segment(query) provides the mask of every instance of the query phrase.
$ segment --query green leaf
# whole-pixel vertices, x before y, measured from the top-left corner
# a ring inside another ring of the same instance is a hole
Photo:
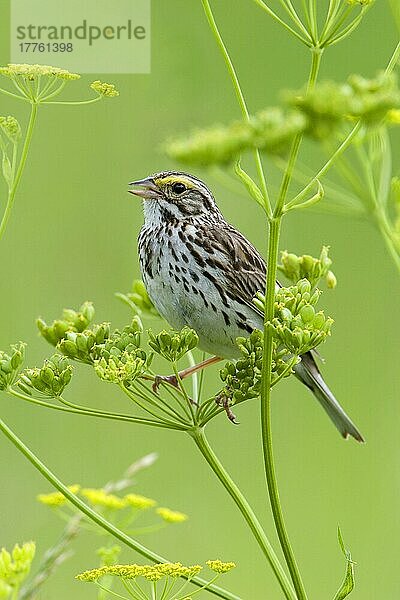
[[[338,538],[339,544],[344,555],[346,559],[346,570],[344,579],[342,583],[333,600],[342,600],[348,596],[353,590],[355,586],[354,569],[354,563],[352,560],[350,551],[346,550],[341,533],[340,528],[338,528]]]

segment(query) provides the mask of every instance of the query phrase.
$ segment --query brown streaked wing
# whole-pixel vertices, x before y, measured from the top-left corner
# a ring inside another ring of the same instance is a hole
[[[214,249],[226,256],[227,260],[227,264],[224,273],[225,282],[229,296],[250,306],[254,311],[259,313],[252,301],[258,291],[264,292],[265,287],[266,265],[264,260],[258,251],[241,233],[228,223],[221,223],[218,228],[210,228],[207,233],[210,241]]]

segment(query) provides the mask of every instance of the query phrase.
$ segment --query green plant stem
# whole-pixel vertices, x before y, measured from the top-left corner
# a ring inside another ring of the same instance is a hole
[[[395,67],[399,61],[400,57],[400,42],[399,42],[396,47],[385,71],[385,74],[391,74]]]
[[[38,106],[34,101],[31,105],[31,112],[25,139],[18,168],[16,172],[16,175],[9,190],[8,198],[6,206],[0,225],[0,240],[1,240],[7,225],[11,212],[15,198],[16,192],[24,169],[33,132],[36,120]]]
[[[70,557],[72,553],[69,549],[71,543],[79,533],[80,525],[81,515],[77,514],[69,520],[60,538],[54,546],[46,550],[43,556],[37,572],[34,576],[21,590],[19,594],[18,600],[34,600],[37,596],[41,587],[61,564]]]
[[[272,332],[268,324],[273,320],[278,257],[281,222],[287,195],[292,178],[303,136],[299,133],[294,139],[275,208],[273,214],[273,218],[269,220],[269,241],[267,266],[266,297],[264,327],[264,346],[261,385],[261,428],[265,471],[271,507],[278,536],[296,593],[298,600],[307,600],[307,596],[286,528],[279,493],[274,461],[272,438],[271,406],[273,342]],[[319,48],[313,48],[312,59],[307,89],[312,90],[318,77],[322,53]]]
[[[153,562],[162,563],[169,562],[167,559],[155,553],[126,534],[93,510],[77,496],[70,491],[57,477],[23,442],[7,425],[1,418],[0,420],[0,430],[16,447],[42,475],[46,479],[59,491],[80,511],[85,515],[93,522],[117,539],[147,559]],[[206,588],[215,595],[226,600],[241,600],[241,598],[230,592],[216,585],[210,585]],[[190,581],[199,587],[207,585],[206,581],[199,577],[195,577]]]
[[[295,22],[299,27],[301,31],[305,34],[306,38],[305,38],[296,31],[282,19],[262,0],[255,0],[255,3],[259,6],[270,16],[304,44],[311,47],[312,42],[310,37],[307,31],[302,24],[300,25],[296,20]],[[292,18],[294,16],[290,15]]]
[[[264,460],[267,483],[273,516],[278,536],[292,580],[298,600],[307,600],[307,596],[290,542],[286,528],[281,505],[275,469],[272,439],[271,408],[271,397],[273,341],[272,332],[268,324],[273,319],[274,309],[275,289],[280,231],[282,215],[271,219],[269,226],[269,247],[268,251],[267,290],[265,306],[264,339],[264,346],[261,385],[261,423]]]
[[[393,260],[397,270],[400,275],[400,247],[399,240],[395,238],[395,234],[392,229],[389,222],[384,208],[376,204],[375,209],[372,214],[372,216],[383,238],[386,245],[387,249]]]
[[[356,124],[336,150],[329,159],[318,172],[309,182],[302,191],[293,198],[286,206],[288,208],[299,202],[311,189],[313,185],[317,184],[319,180],[332,166],[338,157],[340,157],[343,153],[350,145],[361,128],[361,123],[359,120]]]
[[[19,100],[28,101],[26,97],[19,94],[15,94],[9,91],[2,88],[0,88],[0,93],[2,93],[8,96],[19,99]]]
[[[236,71],[224,42],[218,28],[212,12],[209,0],[201,0],[210,28],[220,49],[226,64],[238,101],[243,117],[246,122],[249,122],[250,117],[246,102],[237,76]],[[272,215],[272,209],[260,155],[259,150],[255,148],[254,153],[254,157],[262,191],[265,203],[265,208],[268,216]]]
[[[53,105],[82,105],[94,103],[100,101],[104,97],[99,95],[99,96],[93,99],[86,100],[82,101],[50,101],[44,100],[40,102],[40,104]]]
[[[209,465],[234,501],[242,514],[260,547],[271,566],[287,599],[292,600],[296,598],[292,587],[283,568],[278,559],[262,527],[248,502],[245,497],[226,471],[222,464],[215,454],[208,441],[203,428],[196,427],[188,431],[198,448]]]
[[[170,428],[170,426],[159,421],[137,417],[126,414],[114,413],[110,413],[106,411],[101,411],[96,409],[82,408],[72,405],[61,398],[59,398],[60,402],[64,402],[67,406],[61,406],[22,394],[13,388],[8,388],[7,393],[21,399],[38,406],[69,413],[108,419],[147,425],[163,428]],[[179,427],[176,424],[175,428],[184,431],[188,428],[186,427]]]

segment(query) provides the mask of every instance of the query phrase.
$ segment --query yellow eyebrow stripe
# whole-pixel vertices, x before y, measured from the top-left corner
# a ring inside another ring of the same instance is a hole
[[[178,182],[183,183],[189,188],[193,188],[194,186],[193,182],[187,178],[180,176],[182,177],[176,176],[167,176],[165,177],[159,178],[155,181],[156,185],[158,185],[162,184],[166,185]]]

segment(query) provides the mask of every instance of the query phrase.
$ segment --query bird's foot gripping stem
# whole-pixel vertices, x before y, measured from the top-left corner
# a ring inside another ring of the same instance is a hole
[[[155,393],[157,393],[161,384],[162,383],[166,383],[176,388],[179,388],[177,377],[174,375],[165,376],[161,375],[156,375],[153,383],[152,388]]]
[[[216,396],[215,400],[216,404],[224,409],[228,418],[233,424],[238,425],[239,423],[236,419],[236,417],[232,410],[230,405],[229,403],[229,399],[225,394],[221,394],[217,396]]]

